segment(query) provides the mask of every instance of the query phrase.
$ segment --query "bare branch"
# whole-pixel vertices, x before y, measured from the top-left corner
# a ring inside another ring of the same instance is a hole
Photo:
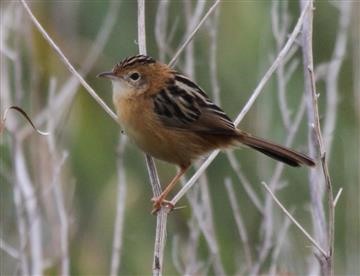
[[[27,244],[27,233],[28,231],[24,213],[22,210],[23,210],[23,205],[21,195],[20,187],[16,184],[13,190],[14,198],[14,204],[16,208],[16,218],[18,231],[19,241],[19,248],[18,253],[19,251],[20,266],[20,270],[23,275],[30,275],[29,261],[25,252],[26,242]]]
[[[158,48],[159,58],[160,61],[164,62],[165,60],[165,54],[168,52],[167,39],[168,13],[170,1],[168,0],[160,0],[158,4],[158,6],[155,25],[155,37]]]
[[[198,193],[198,197],[190,197],[189,195],[192,210],[202,233],[209,247],[211,263],[215,274],[220,275],[224,275],[225,273],[221,259],[219,245],[217,240],[212,212],[212,207],[208,185],[208,179],[205,173],[199,179],[200,183]],[[205,7],[205,1],[197,1],[196,7],[192,8],[192,2],[187,0],[183,1],[186,21],[186,32],[185,37],[189,36],[188,35],[195,26],[199,24],[203,12]],[[195,72],[195,58],[194,43],[192,40],[185,49],[184,72],[191,78],[195,80],[196,79]],[[191,274],[195,273],[204,264],[199,264],[199,260],[195,259],[189,261],[190,265],[185,268],[187,268],[186,273]],[[195,162],[195,169],[199,168],[199,162]],[[194,233],[190,233],[191,236]]]
[[[0,238],[0,249],[2,250],[10,256],[15,259],[20,259],[20,254],[14,247],[9,244],[4,240]]]
[[[190,1],[185,1],[187,0],[183,1],[185,13],[186,23],[186,27],[187,31],[186,32],[185,37],[188,37],[188,33],[190,33],[194,28],[194,27],[198,25],[199,23],[200,18],[205,6],[206,1],[197,1],[196,6],[194,9],[194,12],[192,12],[192,2]],[[185,50],[185,58],[184,67],[183,71],[190,77],[195,80],[195,71],[194,48],[194,42],[190,41]]]
[[[264,229],[263,238],[260,247],[259,245],[258,256],[255,262],[251,271],[251,275],[257,275],[262,265],[266,259],[270,251],[273,244],[274,225],[273,216],[273,201],[268,193],[265,198],[265,201],[263,209],[263,216],[262,229]],[[295,135],[298,129],[305,112],[305,95],[303,98],[291,127],[288,131],[288,134],[285,143],[286,146],[290,147],[295,137]],[[277,190],[279,185],[281,176],[284,170],[284,164],[278,163],[271,178],[269,185],[273,191]]]
[[[334,208],[335,208],[340,197],[343,191],[343,188],[340,188],[336,196],[335,195],[334,203],[333,201]]]
[[[208,21],[208,30],[210,38],[209,61],[210,78],[213,98],[215,103],[219,105],[220,105],[220,87],[218,78],[218,74],[217,70],[218,66],[217,60],[218,40],[218,23],[219,19],[220,9],[216,9],[214,15],[211,20]]]
[[[86,75],[94,64],[103,50],[115,25],[119,8],[121,2],[117,0],[111,0],[106,14],[93,43],[83,59],[85,61],[80,65],[79,74]],[[38,113],[34,120],[37,125],[42,125],[47,119],[50,113],[56,126],[62,116],[67,113],[68,107],[73,102],[72,100],[77,91],[77,87],[80,85],[78,78],[74,75],[70,75],[67,81],[64,82],[59,89],[58,94],[54,96],[51,109],[49,106],[43,108],[43,110]],[[25,127],[18,132],[21,140],[31,133],[29,127]],[[53,113],[53,110],[57,110],[58,112]]]
[[[212,214],[212,209],[209,192],[207,178],[205,174],[200,177],[200,183],[198,193],[199,197],[195,196],[188,195],[188,199],[191,205],[193,213],[196,219],[202,233],[209,248],[210,254],[211,263],[216,275],[224,275],[225,273],[223,266],[221,262],[220,251],[218,243],[216,237]]]
[[[145,55],[147,54],[146,43],[146,38],[145,19],[145,1],[141,0],[139,0],[137,1],[138,5],[138,10],[137,8],[138,14],[137,20],[138,32],[138,39],[139,53]]]
[[[273,193],[268,185],[264,182],[262,182],[262,184],[271,196],[276,203],[280,208],[286,215],[297,227],[306,237],[321,253],[324,257],[327,257],[327,254],[324,249],[321,248],[321,247],[314,239],[290,213],[280,202],[277,198]]]
[[[167,206],[162,206],[160,210],[157,213],[156,235],[155,240],[153,259],[153,275],[162,275],[163,269],[163,259],[166,239],[167,216],[171,209]],[[145,0],[137,0],[138,8],[138,18],[137,22],[138,30],[138,40],[139,50],[140,54],[146,54],[146,42],[145,19]],[[153,159],[149,154],[145,154],[145,158],[147,166],[150,179],[150,183],[154,192],[154,196],[159,196],[161,193],[161,187],[156,169],[155,163]]]
[[[312,38],[313,26],[313,1],[309,1],[301,0],[302,6],[309,3],[311,8],[308,12],[304,22],[302,35],[303,39],[302,45],[304,65],[305,91],[308,97],[308,111],[310,123],[314,134],[311,140],[312,148],[318,148],[320,155],[323,174],[327,190],[328,200],[328,216],[327,239],[328,252],[326,257],[321,260],[321,266],[324,274],[333,275],[334,271],[333,264],[334,236],[334,226],[335,222],[334,217],[334,203],[331,179],[330,179],[328,167],[326,159],[326,151],[321,132],[320,121],[318,107],[318,97],[316,89],[315,79],[313,69],[313,61]],[[319,201],[323,200],[321,195],[318,198]],[[316,185],[315,181],[312,185]]]
[[[38,207],[37,198],[36,199],[34,188],[29,176],[24,154],[23,147],[18,141],[15,141],[14,146],[14,164],[17,181],[20,191],[27,200],[25,202],[25,207],[27,215],[27,219],[31,226],[28,230],[29,239],[31,254],[31,275],[42,275],[43,267],[43,260],[42,237],[41,218]]]
[[[176,270],[179,275],[185,275],[184,270],[181,263],[180,262],[180,258],[179,253],[181,249],[180,250],[179,243],[179,236],[175,234],[172,240],[172,249],[171,253],[172,259],[173,264]],[[194,252],[193,250],[192,252]]]
[[[76,76],[85,89],[105,111],[114,121],[118,122],[115,114],[97,94],[95,91],[75,69],[67,58],[58,46],[51,38],[48,34],[34,15],[25,0],[20,0],[33,22],[44,38],[55,51],[71,73]]]
[[[195,28],[189,35],[176,52],[174,56],[171,60],[168,65],[172,68],[175,64],[179,56],[189,43],[190,43],[194,36],[200,28],[202,25],[214,10],[216,7],[220,2],[220,0],[216,0],[213,5],[212,5],[208,11],[200,21],[198,25]]]
[[[286,43],[272,64],[258,84],[252,95],[240,113],[236,118],[235,125],[238,125],[243,118],[250,109],[258,96],[261,92],[265,85],[279,65],[283,60],[296,40],[297,37],[300,32],[305,17],[306,11],[309,6],[309,2],[306,7],[302,12],[295,26],[293,31],[289,37]]]
[[[325,150],[327,153],[327,158],[330,158],[331,148],[333,137],[333,133],[335,129],[337,115],[338,99],[338,84],[339,80],[338,80],[341,67],[344,61],[346,53],[350,21],[351,18],[350,13],[352,4],[351,1],[343,1],[339,3],[339,21],[337,34],[334,48],[330,62],[327,67],[325,76],[326,94],[326,109],[325,113],[324,118],[323,134],[325,142]]]
[[[280,51],[283,44],[286,40],[286,35],[288,31],[289,27],[289,23],[287,9],[288,2],[286,1],[278,2],[280,1],[272,1],[272,7],[271,12],[273,36],[274,36],[276,43],[276,50]],[[289,130],[290,124],[290,110],[289,112],[286,96],[286,88],[285,67],[286,63],[280,63],[276,71],[277,82],[278,88],[277,86],[279,105],[284,126]],[[281,14],[279,11],[279,3],[281,7]]]
[[[58,163],[55,169],[53,179],[55,183],[52,186],[54,187],[53,191],[55,200],[56,208],[59,216],[60,226],[60,242],[61,264],[61,275],[70,275],[70,268],[69,245],[69,224],[68,217],[65,205],[63,193],[59,180],[60,176],[59,175],[63,165],[67,158],[68,154],[65,152],[62,157],[62,158]]]
[[[164,253],[166,241],[166,230],[168,213],[172,210],[170,208],[166,206],[162,206],[162,207],[157,213],[156,235],[155,240],[154,250],[153,269],[153,275],[159,276],[162,275],[164,266],[163,263]]]
[[[237,159],[234,153],[230,151],[227,151],[226,154],[230,164],[232,168],[236,174],[244,188],[245,191],[252,202],[260,213],[263,213],[263,207],[261,202],[258,196],[252,187],[251,183],[249,181],[243,172]]]
[[[248,272],[252,266],[252,260],[250,246],[249,244],[247,232],[244,224],[240,210],[239,205],[235,196],[235,192],[233,188],[232,182],[230,178],[226,178],[225,181],[225,185],[232,209],[233,213],[239,233],[239,235],[243,244],[247,270]]]
[[[117,187],[116,213],[114,227],[112,250],[111,265],[110,275],[115,276],[119,274],[122,246],[122,242],[123,236],[122,236],[124,225],[124,220],[126,197],[127,189],[124,162],[124,155],[126,143],[127,139],[125,135],[120,135],[119,144],[118,148],[117,173],[118,180]]]
[[[280,254],[281,248],[283,244],[285,241],[285,237],[288,231],[288,229],[291,223],[290,224],[291,221],[287,218],[285,218],[284,223],[279,232],[277,236],[276,246],[275,247],[272,256],[271,265],[269,271],[270,276],[274,276],[277,275],[276,272],[277,262]],[[290,214],[294,213],[292,212],[294,211],[290,210]]]

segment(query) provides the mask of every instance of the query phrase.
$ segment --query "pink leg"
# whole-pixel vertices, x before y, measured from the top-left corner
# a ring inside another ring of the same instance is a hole
[[[151,200],[153,203],[153,207],[154,207],[152,211],[153,214],[157,212],[161,207],[162,203],[166,202],[165,198],[167,197],[167,196],[175,186],[182,175],[186,172],[189,167],[189,165],[186,166],[182,167],[181,166],[180,170],[166,187],[164,191],[157,197],[155,197]]]

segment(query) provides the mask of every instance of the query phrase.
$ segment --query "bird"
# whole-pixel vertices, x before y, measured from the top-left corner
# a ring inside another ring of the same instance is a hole
[[[112,98],[119,122],[125,132],[136,145],[144,152],[158,159],[177,165],[180,169],[159,196],[152,198],[153,206],[153,213],[157,212],[163,204],[167,203],[166,198],[179,180],[189,168],[194,161],[216,149],[225,149],[244,146],[254,149],[276,160],[294,167],[305,166],[315,166],[315,161],[306,155],[278,144],[257,137],[237,128],[232,121],[221,108],[212,101],[200,86],[183,74],[167,65],[149,56],[141,54],[125,58],[114,66],[112,70],[98,74],[98,77],[106,78],[112,81]]]

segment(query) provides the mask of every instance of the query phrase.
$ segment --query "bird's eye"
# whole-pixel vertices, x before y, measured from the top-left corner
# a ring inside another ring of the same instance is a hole
[[[130,75],[130,79],[134,81],[138,80],[140,78],[140,74],[136,72],[135,72]]]

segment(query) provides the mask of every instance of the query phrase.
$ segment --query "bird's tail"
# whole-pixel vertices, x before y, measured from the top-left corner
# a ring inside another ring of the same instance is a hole
[[[293,150],[277,144],[252,136],[247,133],[239,131],[238,141],[243,144],[252,148],[272,158],[287,164],[294,167],[298,167],[303,165],[310,166],[315,166],[315,161],[311,158],[301,153],[297,152]]]

